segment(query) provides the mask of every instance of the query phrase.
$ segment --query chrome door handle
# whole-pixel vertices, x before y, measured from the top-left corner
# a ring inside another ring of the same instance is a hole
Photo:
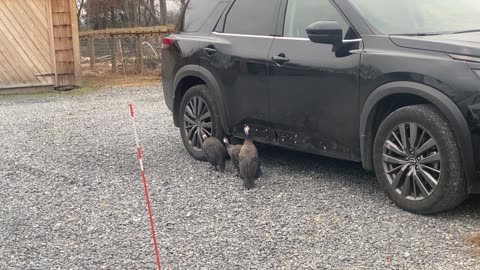
[[[290,59],[285,56],[285,54],[281,53],[283,54],[276,55],[278,56],[274,56],[273,55],[272,60],[275,62],[280,65],[284,64],[285,63],[290,61]]]

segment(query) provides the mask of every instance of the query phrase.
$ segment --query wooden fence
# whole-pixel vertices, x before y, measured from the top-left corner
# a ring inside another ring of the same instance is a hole
[[[146,36],[153,36],[159,39],[173,31],[175,26],[173,25],[169,25],[165,26],[143,27],[111,29],[95,30],[82,31],[79,35],[81,40],[88,40],[88,56],[90,59],[90,68],[94,70],[96,61],[95,54],[95,39],[109,39],[111,55],[112,72],[117,73],[118,56],[120,51],[120,57],[123,58],[123,51],[119,42],[119,38],[123,38],[130,37],[135,39],[136,46],[136,68],[138,72],[143,72],[144,66],[144,52],[142,43]],[[124,58],[120,60],[124,63]]]

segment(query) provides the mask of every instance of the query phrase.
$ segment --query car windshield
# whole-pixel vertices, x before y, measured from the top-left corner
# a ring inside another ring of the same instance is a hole
[[[350,0],[351,2],[372,26],[384,34],[393,34],[418,35],[451,33],[469,31],[480,30],[480,0],[439,0],[435,1],[429,0]]]

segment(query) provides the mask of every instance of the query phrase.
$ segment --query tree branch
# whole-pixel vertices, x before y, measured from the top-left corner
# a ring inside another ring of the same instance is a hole
[[[162,25],[162,24],[158,18],[157,17],[154,11],[146,4],[145,0],[140,0],[144,6],[145,8],[151,15],[156,22],[157,24]]]
[[[77,0],[77,17],[80,18],[81,12],[83,10],[84,6],[85,0],[81,0],[81,1],[79,4]]]

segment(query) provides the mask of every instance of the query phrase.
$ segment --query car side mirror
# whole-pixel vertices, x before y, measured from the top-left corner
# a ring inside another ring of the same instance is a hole
[[[311,41],[317,43],[326,44],[330,44],[336,47],[342,45],[343,31],[341,25],[336,21],[319,21],[309,25],[306,30],[308,36]]]

